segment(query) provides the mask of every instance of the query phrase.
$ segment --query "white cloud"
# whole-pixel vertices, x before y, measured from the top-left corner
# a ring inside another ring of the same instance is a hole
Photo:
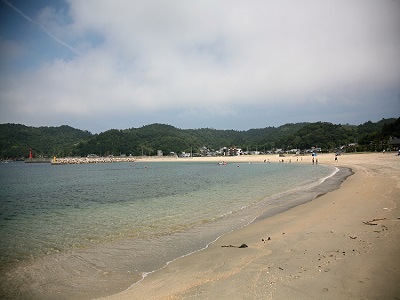
[[[202,113],[219,118],[239,118],[244,106],[255,106],[259,110],[271,111],[268,107],[307,104],[311,101],[321,102],[329,108],[331,102],[337,107],[348,107],[349,98],[359,101],[367,94],[378,94],[382,91],[400,89],[400,3],[396,1],[357,0],[353,1],[253,1],[249,2],[229,1],[147,1],[69,0],[69,11],[57,11],[47,7],[40,15],[40,19],[50,31],[65,40],[82,54],[71,59],[60,59],[47,62],[37,69],[21,73],[18,79],[20,89],[11,91],[8,87],[9,81],[3,74],[0,84],[3,91],[1,101],[14,101],[22,117],[27,99],[38,104],[33,110],[46,106],[56,113],[81,116],[123,114],[138,118],[147,113],[154,117],[157,112],[168,114],[176,107],[176,115],[189,124],[195,120]],[[283,122],[291,122],[289,114]]]

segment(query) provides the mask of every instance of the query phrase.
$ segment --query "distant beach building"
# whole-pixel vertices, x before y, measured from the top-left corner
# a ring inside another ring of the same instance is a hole
[[[232,156],[238,156],[243,154],[243,153],[242,149],[233,147],[234,148],[230,148],[229,151],[229,155]]]
[[[191,153],[182,152],[181,155],[181,157],[186,158],[191,157]]]
[[[157,150],[157,155],[158,157],[162,157],[163,155],[163,151],[161,150]]]
[[[393,138],[391,137],[388,142],[389,145],[391,150],[400,150],[400,138]]]

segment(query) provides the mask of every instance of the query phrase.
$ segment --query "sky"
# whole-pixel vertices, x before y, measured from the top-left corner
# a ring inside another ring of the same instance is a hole
[[[31,126],[54,126],[67,125],[94,133],[99,133],[111,129],[135,128],[154,123],[168,124],[183,129],[209,128],[243,130],[301,122],[330,122],[336,124],[362,124],[368,121],[376,122],[384,118],[400,118],[400,0],[252,0],[248,1],[228,0],[172,0],[0,0],[0,123],[16,123]]]

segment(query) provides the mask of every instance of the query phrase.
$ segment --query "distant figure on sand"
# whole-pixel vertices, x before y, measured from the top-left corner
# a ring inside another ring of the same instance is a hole
[[[318,163],[318,161],[316,157],[317,155],[314,151],[312,154],[312,161],[313,165],[316,159],[316,163]]]

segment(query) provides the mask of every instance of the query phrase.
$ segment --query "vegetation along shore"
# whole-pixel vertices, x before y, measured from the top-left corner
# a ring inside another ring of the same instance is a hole
[[[33,150],[34,158],[41,158],[90,157],[102,157],[111,162],[111,157],[118,157],[179,156],[183,157],[194,156],[208,156],[248,154],[290,153],[304,153],[317,150],[323,152],[343,152],[384,151],[398,149],[398,139],[400,135],[400,118],[390,118],[375,123],[369,121],[361,125],[335,124],[325,122],[305,123],[291,123],[276,127],[268,127],[243,131],[229,130],[219,130],[210,128],[194,129],[180,129],[170,125],[158,124],[147,125],[139,128],[133,128],[121,130],[113,129],[97,134],[67,126],[53,127],[31,127],[19,124],[0,124],[0,160],[23,160],[29,156],[29,149]]]

